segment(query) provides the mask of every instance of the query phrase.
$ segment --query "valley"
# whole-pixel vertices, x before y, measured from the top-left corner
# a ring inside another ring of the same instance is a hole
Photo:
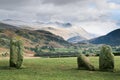
[[[110,42],[111,39],[112,41],[109,45],[113,45],[111,44],[117,42],[112,40],[112,37],[112,36],[114,37],[118,36],[115,34],[119,34],[119,29],[112,32],[105,36],[109,39],[109,41],[105,38],[100,37],[89,40],[88,40],[85,38],[78,36],[71,38],[67,40],[64,39],[67,38],[78,34],[79,33],[75,33],[73,29],[73,31],[69,31],[72,29],[64,28],[66,29],[54,27],[45,27],[38,29],[33,29],[29,27],[18,27],[13,25],[2,23],[0,23],[0,47],[2,51],[1,52],[1,56],[8,56],[9,54],[9,42],[11,37],[17,38],[23,41],[25,50],[24,49],[25,54],[23,55],[28,56],[32,56],[49,57],[74,57],[78,55],[80,53],[84,53],[85,55],[96,56],[99,54],[100,48],[102,44],[106,44],[104,41],[108,42]],[[120,53],[119,52],[119,46],[120,48],[119,43],[118,43],[117,43],[118,45],[114,45],[113,47],[114,53]],[[85,33],[83,35],[87,33],[82,28],[79,30],[80,32],[79,36],[81,33],[81,32]],[[114,39],[119,41],[119,37],[116,38],[118,39]],[[110,36],[111,38],[109,38],[106,36]],[[103,41],[103,42],[99,43],[99,41],[102,41]],[[81,29],[82,31],[80,31]],[[102,40],[100,39],[102,38]],[[96,44],[95,42],[96,40]],[[118,55],[120,54],[116,54]],[[61,36],[63,37],[60,37]]]

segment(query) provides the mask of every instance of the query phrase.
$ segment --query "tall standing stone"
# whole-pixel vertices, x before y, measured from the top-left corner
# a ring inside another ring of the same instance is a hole
[[[111,47],[107,45],[103,45],[100,52],[99,59],[99,69],[102,71],[113,71],[114,69],[114,56],[112,52],[112,48]]]
[[[23,45],[21,41],[19,39],[18,41],[11,39],[10,44],[10,67],[20,68],[22,64],[23,60]]]
[[[18,54],[17,58],[18,56],[17,61],[17,68],[20,68],[22,66],[23,58],[23,46],[22,41],[18,40],[20,41],[17,41],[18,49],[17,56]]]

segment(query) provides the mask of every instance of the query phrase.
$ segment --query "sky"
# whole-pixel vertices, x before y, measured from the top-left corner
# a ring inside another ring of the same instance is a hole
[[[67,23],[67,22],[71,23],[79,28],[80,27],[84,28],[87,31],[94,34],[103,35],[107,34],[109,32],[118,28],[120,28],[120,0],[0,0],[0,20],[9,19],[20,20],[28,22],[33,22],[37,21],[44,22],[54,22],[58,21],[59,22],[63,22]]]

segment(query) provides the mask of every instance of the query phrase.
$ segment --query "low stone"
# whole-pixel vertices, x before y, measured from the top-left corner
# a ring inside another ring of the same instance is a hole
[[[82,69],[91,70],[91,71],[95,70],[94,66],[90,63],[89,59],[83,54],[79,54],[79,56],[77,58],[78,69]]]

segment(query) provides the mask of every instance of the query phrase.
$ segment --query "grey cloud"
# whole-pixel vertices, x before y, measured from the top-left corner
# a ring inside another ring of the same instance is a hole
[[[1,5],[5,5],[3,4],[9,5],[16,4],[20,4],[26,1],[22,0],[0,0]]]
[[[42,0],[43,3],[49,3],[57,5],[63,5],[73,3],[81,1],[85,1],[83,0]]]
[[[0,0],[0,9],[5,10],[7,10],[7,13],[3,14],[1,12],[0,16],[6,16],[6,15],[11,18],[11,16],[15,18],[27,17],[26,16],[28,13],[28,17],[27,18],[31,17],[31,18],[36,20],[51,21],[55,21],[72,22],[81,22],[90,21],[103,20],[101,21],[108,19],[105,17],[109,14],[105,11],[109,11],[107,0],[76,0]],[[94,2],[95,6],[88,5]],[[19,16],[18,14],[19,12]]]
[[[110,21],[110,16],[112,17],[114,17],[110,15],[110,14],[114,8],[120,4],[112,4],[111,7],[115,7],[113,8],[111,10],[108,0],[4,0],[0,0],[0,19],[12,19],[26,21],[32,22],[33,21],[49,22],[50,21],[57,22],[55,21],[62,22],[69,22],[77,25],[78,23],[78,26],[82,26],[87,29],[92,31],[90,32],[97,31],[95,30],[91,30],[91,29],[92,28],[98,28],[102,27],[101,29],[105,27],[107,31],[107,26],[110,26],[112,30],[116,23],[112,21]],[[113,2],[114,1],[118,1],[115,3],[118,3],[119,0],[110,0],[109,1]],[[99,29],[98,30],[99,32]]]
[[[40,5],[41,4],[41,0],[0,0],[0,9],[13,10],[15,10],[27,7],[31,7],[32,6],[33,7],[37,5]]]
[[[36,16],[38,21],[45,21],[46,22],[51,20],[51,19],[54,14],[52,13],[37,13]]]
[[[24,6],[26,4],[26,0],[0,0],[0,9],[7,9],[8,10],[15,9],[19,7]]]

